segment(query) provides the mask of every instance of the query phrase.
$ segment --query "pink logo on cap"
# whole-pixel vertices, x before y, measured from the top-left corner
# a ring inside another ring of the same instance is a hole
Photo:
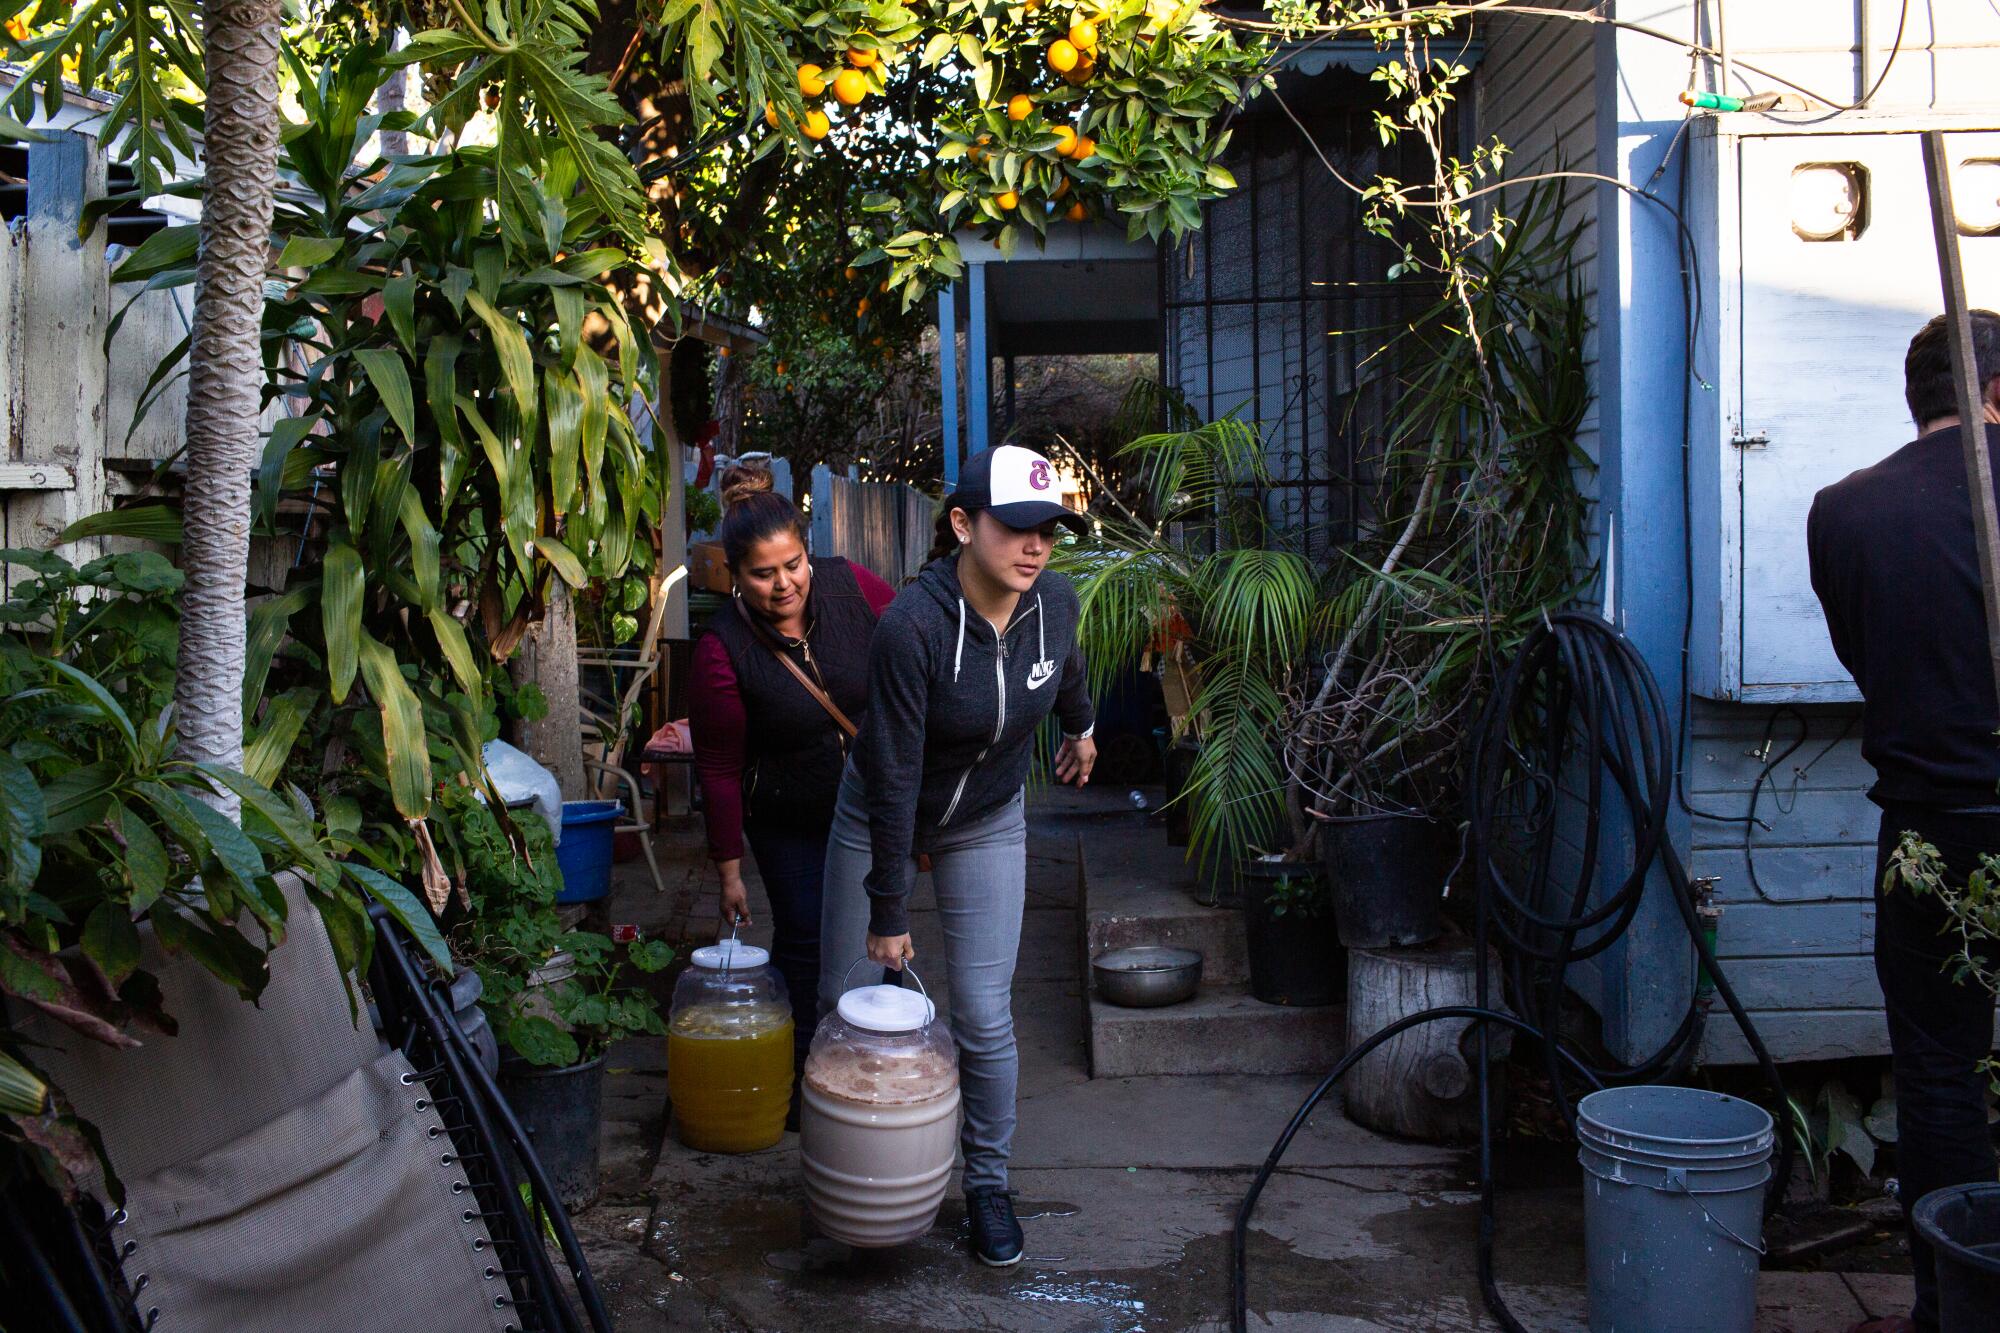
[[[1031,466],[1029,481],[1031,488],[1040,491],[1047,491],[1051,486],[1050,465],[1044,461],[1037,461]]]

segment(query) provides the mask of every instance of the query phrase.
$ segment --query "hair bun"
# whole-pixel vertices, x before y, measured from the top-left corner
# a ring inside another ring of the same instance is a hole
[[[725,469],[719,481],[720,498],[725,507],[733,506],[755,495],[774,491],[774,477],[769,469],[734,463]]]

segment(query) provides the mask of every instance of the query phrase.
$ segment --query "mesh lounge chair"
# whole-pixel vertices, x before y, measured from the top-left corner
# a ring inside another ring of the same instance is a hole
[[[126,1207],[113,1211],[91,1198],[73,1213],[33,1181],[15,1180],[0,1203],[0,1226],[8,1242],[2,1305],[49,1312],[38,1328],[114,1333],[130,1330],[313,1333],[318,1330],[608,1330],[610,1324],[563,1212],[522,1131],[449,1016],[446,982],[385,913],[376,912],[377,950],[370,986],[382,1016],[382,1036],[355,1022],[322,925],[287,875],[292,927],[259,1006],[248,1005],[194,964],[147,949],[182,1035],[123,1052],[103,1051],[32,1015],[17,1026],[48,1048],[42,1061],[84,1116],[97,1124],[127,1186]],[[560,1276],[541,1237],[555,1235],[569,1276]]]

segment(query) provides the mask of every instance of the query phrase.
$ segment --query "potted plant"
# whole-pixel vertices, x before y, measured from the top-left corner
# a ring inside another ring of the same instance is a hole
[[[1435,303],[1402,326],[1378,355],[1402,380],[1380,448],[1368,535],[1347,548],[1328,599],[1332,649],[1312,688],[1294,700],[1286,718],[1287,810],[1301,843],[1316,835],[1328,873],[1343,941],[1353,948],[1415,943],[1438,934],[1440,894],[1456,860],[1462,744],[1498,669],[1546,614],[1572,600],[1590,566],[1584,537],[1588,506],[1576,475],[1590,463],[1576,443],[1591,398],[1586,356],[1588,317],[1574,274],[1575,227],[1565,222],[1562,186],[1534,184],[1507,207],[1507,244],[1446,250]]]
[[[1242,890],[1252,996],[1267,1003],[1304,1007],[1334,1004],[1344,996],[1345,976],[1337,961],[1342,957],[1326,882],[1314,866],[1278,859],[1254,861],[1247,866]]]
[[[1947,1327],[1972,1327],[1991,1311],[2000,1280],[2000,1189],[1991,1180],[1937,1189],[1916,1202],[1911,1224],[1934,1248],[1943,1315]],[[1956,978],[2000,994],[2000,857],[1988,853],[1962,885],[1952,882],[1937,847],[1906,831],[1894,853],[1883,886],[1889,892],[1905,891],[1936,896],[1957,934],[1960,948]],[[2000,1094],[2000,1060],[1988,1060],[1984,1067]]]
[[[601,933],[564,929],[555,903],[562,882],[548,826],[531,811],[512,811],[519,851],[492,811],[468,797],[447,797],[454,848],[461,858],[469,908],[450,933],[453,948],[478,974],[484,995],[481,1002],[501,1049],[500,1087],[530,1134],[566,1208],[586,1208],[596,1197],[604,1054],[615,1041],[634,1035],[664,1035],[665,1029],[652,995],[623,981],[625,963],[640,973],[658,972],[673,959],[664,941],[642,940],[623,948]]]
[[[1287,691],[1325,641],[1327,626],[1322,580],[1307,560],[1270,531],[1255,495],[1270,483],[1263,439],[1256,427],[1229,416],[1202,424],[1178,393],[1146,383],[1128,401],[1126,418],[1166,418],[1170,429],[1132,439],[1114,457],[1131,481],[1124,496],[1098,478],[1101,503],[1093,538],[1059,549],[1055,564],[1075,581],[1083,609],[1079,637],[1097,694],[1145,657],[1160,668],[1173,730],[1168,758],[1170,811],[1184,814],[1190,854],[1218,888],[1234,885],[1244,865],[1267,852],[1290,852],[1282,803],[1287,785],[1279,745]]]

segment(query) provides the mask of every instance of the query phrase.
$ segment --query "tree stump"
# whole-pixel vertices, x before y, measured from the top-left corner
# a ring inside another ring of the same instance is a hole
[[[1468,1019],[1441,1019],[1412,1027],[1379,1046],[1350,1070],[1343,1083],[1346,1113],[1353,1122],[1377,1131],[1430,1142],[1468,1142],[1477,1138],[1478,1104],[1475,1068],[1478,1040]],[[1431,1008],[1477,1004],[1474,946],[1463,938],[1448,938],[1430,945],[1392,949],[1353,949],[1348,952],[1347,1046],[1350,1051],[1377,1032],[1410,1015]],[[1491,1058],[1497,1064],[1510,1049],[1511,1030],[1495,1027],[1489,1033]],[[1492,955],[1490,1004],[1499,1008],[1501,973],[1497,955]]]

